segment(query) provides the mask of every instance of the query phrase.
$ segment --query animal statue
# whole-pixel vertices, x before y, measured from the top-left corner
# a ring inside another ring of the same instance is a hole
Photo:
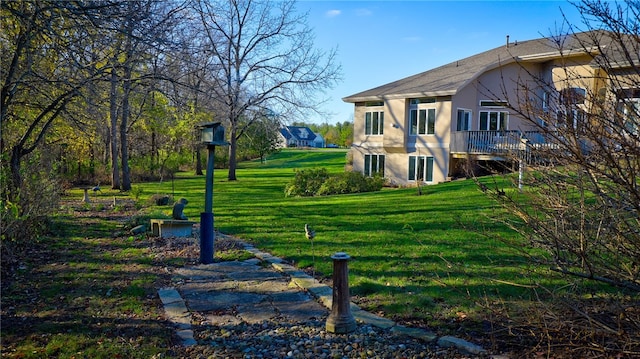
[[[179,201],[175,202],[174,207],[173,205],[172,217],[173,219],[182,220],[186,220],[188,219],[184,214],[183,212],[186,205],[187,203],[188,205],[188,200],[182,197]]]
[[[315,231],[311,229],[308,225],[309,224],[305,224],[304,229],[305,227],[305,235],[307,239],[312,240],[314,239],[315,235]]]

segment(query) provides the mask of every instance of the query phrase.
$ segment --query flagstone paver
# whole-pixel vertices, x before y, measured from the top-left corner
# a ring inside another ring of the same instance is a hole
[[[255,324],[274,319],[302,322],[327,319],[332,303],[332,289],[296,268],[287,264],[281,259],[260,251],[249,245],[244,248],[256,257],[245,261],[223,262],[182,268],[175,270],[173,281],[177,288],[162,288],[158,293],[165,307],[166,316],[176,325],[178,335],[186,346],[195,344],[190,322],[192,318],[190,312],[199,312],[207,323],[213,325],[237,325],[243,323]],[[421,329],[404,327],[392,321],[362,310],[352,302],[351,309],[356,321],[396,333],[430,342],[437,340],[443,346],[454,346],[467,353],[483,353],[484,349],[472,343],[453,337],[438,338],[435,333]],[[265,262],[270,263],[269,267],[260,266]]]

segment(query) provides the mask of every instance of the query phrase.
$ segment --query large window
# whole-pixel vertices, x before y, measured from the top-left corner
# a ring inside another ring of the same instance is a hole
[[[365,154],[364,161],[364,176],[372,176],[376,174],[381,174],[379,175],[384,176],[385,159],[385,155]]]
[[[427,109],[423,109],[412,108],[410,111],[410,135],[430,135],[435,134],[435,124],[436,112],[434,108]]]
[[[456,130],[459,131],[469,131],[471,128],[471,122],[472,114],[471,110],[462,109],[458,109],[457,114],[457,123]]]
[[[586,90],[582,88],[572,87],[563,89],[560,92],[560,107],[557,113],[557,125],[560,127],[566,127],[570,126],[575,130],[581,131],[586,117],[583,107],[586,96]]]
[[[479,126],[479,131],[503,131],[508,129],[508,112],[504,111],[480,111]]]
[[[384,111],[372,111],[365,113],[365,135],[383,135],[384,119]]]
[[[585,112],[578,108],[565,108],[556,112],[557,127],[565,128],[569,127],[569,126],[575,130],[582,130],[585,122],[586,116]]]
[[[433,182],[433,165],[434,161],[433,157],[429,156],[409,156],[408,176],[408,180],[412,181]]]
[[[625,131],[629,133],[636,134],[639,132],[640,126],[640,88],[634,88],[630,89],[626,89],[618,91],[618,112],[621,116],[623,126]]]
[[[563,106],[569,106],[581,104],[584,104],[586,96],[586,90],[582,88],[574,87],[569,88],[565,88],[560,91],[560,100]]]

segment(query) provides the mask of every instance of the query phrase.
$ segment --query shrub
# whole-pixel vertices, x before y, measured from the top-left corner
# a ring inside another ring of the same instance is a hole
[[[37,241],[50,230],[51,222],[49,217],[58,205],[61,188],[57,178],[50,173],[41,170],[42,166],[37,158],[23,163],[22,172],[23,179],[20,188],[16,189],[12,197],[8,195],[9,191],[10,175],[8,168],[4,167],[0,172],[0,191],[3,195],[0,201],[0,262],[3,279],[12,271],[29,252],[33,245]]]
[[[150,205],[165,206],[169,205],[171,200],[171,196],[163,194],[154,194],[149,198],[148,202]]]
[[[340,194],[355,193],[379,191],[382,187],[384,183],[384,179],[380,176],[372,177],[367,177],[358,172],[345,172],[328,178],[316,193],[316,195],[323,195]]]
[[[295,177],[285,188],[285,196],[312,196],[368,192],[378,191],[384,186],[384,178],[380,176],[371,177],[367,177],[358,172],[346,172],[334,175],[329,175],[325,169],[314,169],[297,171]]]
[[[321,168],[319,169],[296,170],[294,178],[285,188],[285,196],[314,196],[323,184],[329,177],[329,175],[326,169]]]

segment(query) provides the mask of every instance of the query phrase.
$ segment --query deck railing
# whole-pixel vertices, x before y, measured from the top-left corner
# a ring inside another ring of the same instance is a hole
[[[523,150],[527,148],[520,131],[461,131],[452,133],[451,152],[456,153],[479,154],[504,154],[518,150]]]
[[[540,132],[534,131],[528,131],[524,132],[518,131],[460,131],[452,133],[451,144],[451,152],[469,154],[504,155],[518,151],[529,151],[532,146],[550,146],[552,141],[552,137],[546,136]]]

